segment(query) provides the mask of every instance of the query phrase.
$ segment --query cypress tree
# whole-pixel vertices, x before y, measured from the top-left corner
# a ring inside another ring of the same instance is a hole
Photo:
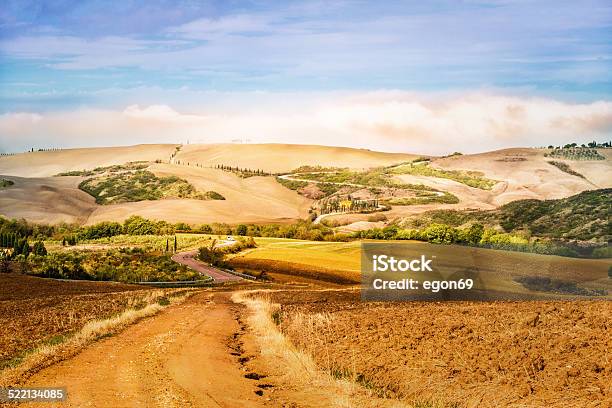
[[[177,250],[177,238],[175,235],[174,240],[174,252],[178,251]]]
[[[165,252],[169,252],[169,239],[167,239],[166,242],[166,247]]]
[[[27,239],[24,239],[22,248],[21,253],[27,258],[30,253],[31,250],[29,245],[27,241]]]

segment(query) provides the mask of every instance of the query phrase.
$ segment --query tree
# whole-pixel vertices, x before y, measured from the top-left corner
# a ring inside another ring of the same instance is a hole
[[[476,223],[469,227],[469,228],[466,232],[465,237],[466,243],[470,244],[471,245],[477,245],[481,241],[484,231],[484,226],[480,224]]]
[[[166,242],[166,247],[165,252],[169,252],[169,239],[167,239]]]
[[[62,239],[62,246],[66,246],[66,240],[64,236]]]
[[[0,273],[6,273],[10,272],[10,256],[8,252],[6,251],[0,251]]]
[[[177,238],[175,235],[174,240],[174,252],[177,252]]]
[[[42,241],[37,241],[34,245],[32,249],[32,253],[35,255],[40,256],[45,256],[47,255],[47,251]]]
[[[21,251],[21,254],[26,258],[28,257],[31,251],[31,249],[26,239],[24,239],[23,244]]]
[[[245,236],[247,233],[247,226],[243,224],[241,224],[236,227],[236,234],[240,236]]]

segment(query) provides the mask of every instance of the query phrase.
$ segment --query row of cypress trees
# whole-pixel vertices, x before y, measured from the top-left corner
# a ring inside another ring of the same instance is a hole
[[[28,242],[27,238],[15,233],[8,232],[0,232],[0,246],[4,248],[13,248],[12,256],[23,255],[27,258],[32,253],[36,255],[44,256],[47,255],[47,251],[42,241],[38,241],[31,247]]]

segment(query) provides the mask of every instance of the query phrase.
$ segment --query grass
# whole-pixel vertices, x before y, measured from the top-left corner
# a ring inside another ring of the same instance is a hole
[[[171,249],[173,247],[175,235],[177,239],[177,251],[196,249],[203,245],[210,243],[210,239],[224,239],[220,236],[207,234],[183,233],[179,233],[171,235],[120,235],[90,240],[83,240],[78,243],[86,247],[89,245],[96,245],[116,247],[136,247],[148,249],[152,251],[164,251],[166,247],[167,240]],[[60,247],[56,241],[49,241],[44,244],[51,250],[64,250],[67,248]]]
[[[87,177],[101,174],[106,173],[115,173],[127,171],[133,171],[146,169],[150,164],[149,162],[141,161],[137,161],[135,162],[129,162],[125,164],[121,165],[117,165],[102,167],[97,167],[92,170],[79,170],[60,173],[55,176],[78,176]]]
[[[285,187],[292,190],[298,190],[307,186],[309,184],[306,182],[302,181],[288,180],[278,177],[276,177],[277,182],[278,182]]]
[[[223,196],[215,192],[198,192],[195,187],[185,180],[175,176],[158,177],[150,171],[138,170],[134,172],[127,172],[100,176],[88,179],[79,184],[79,188],[94,197],[97,203],[102,205],[149,200],[158,200],[166,198],[175,198],[208,200],[212,199],[223,200]]]
[[[299,178],[317,181],[325,183],[350,184],[354,184],[362,186],[375,187],[398,188],[411,188],[411,185],[401,183],[395,180],[386,173],[385,169],[381,168],[361,172],[346,170],[341,170],[330,173],[305,173],[299,174]]]
[[[381,201],[383,204],[399,206],[421,205],[428,204],[436,203],[445,204],[454,204],[459,203],[459,199],[454,195],[445,191],[442,196],[435,194],[430,193],[428,194],[418,194],[417,197],[411,197],[393,198],[386,200]]]
[[[445,170],[434,168],[426,164],[419,164],[417,165],[409,163],[395,167],[389,170],[392,174],[396,174],[400,175],[405,174],[409,175],[435,177],[449,179],[464,184],[468,186],[485,190],[491,190],[497,183],[498,181],[485,178],[483,172],[458,170]]]
[[[272,317],[278,309],[278,305],[272,304],[264,292],[249,293],[237,292],[231,297],[234,302],[244,304],[251,312],[248,318],[248,325],[252,328],[255,340],[260,348],[262,358],[270,360],[271,366],[276,368],[278,377],[281,381],[300,392],[316,397],[321,406],[348,406],[371,407],[391,406],[388,401],[378,398],[375,392],[350,378],[334,377],[331,371],[319,369],[312,357],[304,350],[297,349],[282,333]]]

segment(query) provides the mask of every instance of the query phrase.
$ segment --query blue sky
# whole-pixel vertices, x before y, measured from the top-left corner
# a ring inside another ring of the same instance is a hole
[[[282,109],[288,95],[295,100],[341,94],[397,91],[431,95],[483,92],[527,98],[546,98],[565,103],[589,104],[609,100],[612,92],[612,3],[603,0],[571,1],[255,1],[43,1],[5,0],[0,10],[0,114],[26,113],[39,114],[95,109],[123,111],[127,106],[168,106],[177,111],[203,114],[220,109],[218,101],[229,111],[248,109],[250,104],[259,103],[261,94],[276,95],[276,107]]]

